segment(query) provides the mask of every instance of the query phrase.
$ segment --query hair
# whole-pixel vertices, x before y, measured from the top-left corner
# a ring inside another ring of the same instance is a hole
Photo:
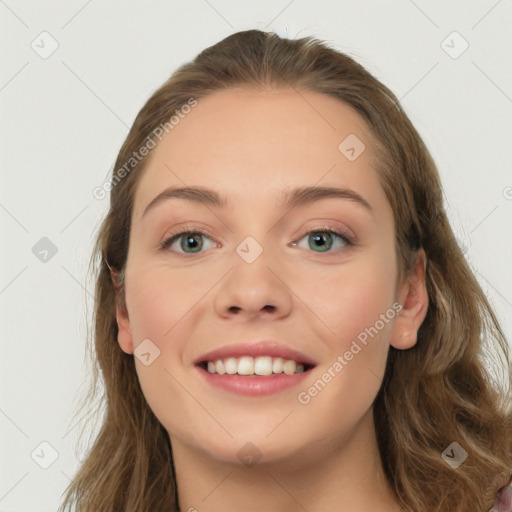
[[[394,214],[398,279],[407,278],[421,247],[427,256],[426,285],[429,301],[426,317],[418,331],[417,344],[406,351],[390,347],[384,378],[373,405],[380,456],[388,480],[404,510],[415,512],[489,510],[498,491],[512,476],[511,352],[497,317],[462,252],[447,218],[438,171],[429,151],[392,92],[354,59],[312,36],[293,40],[255,29],[235,33],[199,53],[195,59],[180,66],[162,86],[152,94],[138,114],[118,154],[114,169],[121,169],[161,125],[192,98],[200,99],[214,92],[245,87],[255,89],[290,89],[325,94],[353,108],[365,121],[372,138],[378,177]],[[178,494],[169,435],[146,403],[137,377],[133,356],[123,352],[117,342],[116,304],[125,310],[124,276],[135,190],[150,156],[138,161],[126,175],[111,173],[110,208],[99,229],[90,264],[95,274],[94,328],[92,382],[83,403],[90,406],[96,397],[104,407],[103,420],[93,443],[67,489],[60,512],[74,504],[78,512],[111,512],[179,511]],[[467,460],[454,470],[440,456],[452,442],[457,442],[468,452]],[[97,421],[90,412],[89,421]]]

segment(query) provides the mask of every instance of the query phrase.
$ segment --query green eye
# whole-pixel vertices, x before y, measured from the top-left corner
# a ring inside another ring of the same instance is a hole
[[[353,239],[347,235],[329,229],[321,230],[315,229],[317,230],[311,230],[305,233],[301,239],[302,240],[307,236],[308,249],[320,249],[313,252],[328,252],[333,247],[334,241],[337,238],[342,241],[342,245],[338,248],[353,245]],[[292,245],[301,247],[295,241]]]
[[[160,245],[162,250],[163,250],[173,246],[175,241],[180,240],[179,246],[181,250],[176,252],[182,252],[186,254],[192,254],[199,253],[203,249],[204,243],[201,239],[201,237],[209,238],[206,233],[196,230],[186,230],[179,233],[175,234],[163,241]]]
[[[198,229],[190,229],[175,233],[160,243],[160,248],[163,250],[170,248],[179,240],[179,249],[175,248],[173,250],[179,253],[186,254],[195,254],[203,252],[202,249],[210,249],[212,245],[205,244],[203,239],[212,240],[206,232]],[[335,244],[336,238],[341,244],[336,248],[341,248],[354,245],[353,238],[346,234],[329,229],[314,229],[305,233],[300,240],[302,240],[307,237],[307,245],[306,249],[314,249],[314,252],[329,252]],[[290,244],[295,247],[302,247],[296,242]]]

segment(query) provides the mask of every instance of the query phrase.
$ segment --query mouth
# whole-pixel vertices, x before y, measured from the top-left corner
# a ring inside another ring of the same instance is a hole
[[[279,357],[263,356],[254,357],[246,356],[198,361],[195,365],[200,377],[208,385],[207,392],[214,390],[226,393],[240,395],[247,397],[262,397],[276,394],[285,390],[295,387],[308,378],[312,370],[317,365]]]
[[[270,340],[264,340],[257,342],[248,342],[228,345],[211,351],[198,357],[194,362],[194,366],[201,380],[209,386],[204,391],[209,393],[211,389],[248,396],[257,397],[273,394],[293,387],[307,379],[318,362],[295,348],[279,342]]]
[[[242,356],[240,357],[231,357],[200,361],[196,366],[211,374],[224,375],[235,375],[247,377],[268,377],[281,374],[289,376],[310,371],[316,365],[303,361],[298,361],[291,359],[286,359],[281,357],[263,356],[254,357],[250,356]]]

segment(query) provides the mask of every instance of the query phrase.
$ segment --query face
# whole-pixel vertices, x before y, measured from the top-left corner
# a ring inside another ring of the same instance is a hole
[[[267,461],[282,460],[301,449],[323,442],[342,443],[357,428],[370,421],[373,400],[379,390],[390,345],[397,339],[399,300],[393,214],[378,180],[370,133],[362,118],[346,105],[323,94],[278,90],[262,92],[244,89],[218,92],[203,99],[154,149],[136,191],[125,278],[127,316],[118,311],[119,343],[124,352],[135,353],[136,368],[143,392],[152,410],[168,432],[172,441],[219,459],[240,463],[240,449],[250,441]],[[251,344],[265,340],[296,351],[315,366],[298,375],[246,376],[212,374],[195,364],[207,353],[236,344]],[[169,188],[199,187],[217,192],[221,204],[203,198],[158,196]],[[344,189],[344,193],[304,193],[290,204],[294,189],[309,187]],[[275,388],[263,381],[259,393],[248,393],[249,381],[275,380]],[[195,233],[178,235],[188,228]],[[217,386],[221,378],[228,387]],[[241,387],[234,391],[235,379]]]

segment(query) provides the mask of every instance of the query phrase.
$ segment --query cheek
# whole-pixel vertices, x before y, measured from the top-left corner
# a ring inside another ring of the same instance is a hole
[[[323,329],[323,342],[327,345],[330,356],[324,361],[315,379],[300,398],[300,403],[311,402],[304,410],[309,410],[311,419],[310,428],[314,429],[319,417],[325,425],[335,425],[334,431],[349,429],[370,409],[380,388],[384,374],[389,348],[389,338],[396,313],[392,307],[393,301],[393,283],[377,273],[368,272],[360,275],[352,272],[350,280],[334,281],[326,288],[330,296],[325,307],[323,320],[334,332]]]
[[[178,382],[184,382],[190,362],[184,360],[189,341],[197,326],[197,319],[207,314],[205,296],[212,285],[208,281],[208,276],[191,271],[177,271],[157,265],[140,265],[130,277],[127,293],[131,327],[135,349],[143,340],[148,339],[156,345],[158,356],[150,366],[146,366],[135,357],[135,363],[141,386],[148,402],[155,412],[161,410],[160,402],[166,398],[162,396],[162,390],[168,390],[175,400],[184,394]]]
[[[208,286],[203,279],[191,272],[171,270],[157,266],[147,266],[138,268],[129,281],[129,289],[127,290],[130,324],[134,338],[135,345],[145,338],[155,339],[161,350],[167,350],[168,341],[173,340],[173,348],[178,349],[177,342],[181,339],[175,335],[187,321],[188,314],[193,309],[200,307],[201,300],[208,290]]]
[[[326,334],[326,339],[333,348],[341,350],[348,350],[347,346],[360,335],[377,324],[377,329],[384,334],[390,330],[391,323],[388,318],[382,325],[381,315],[386,315],[392,319],[394,317],[392,306],[394,300],[395,276],[390,264],[383,268],[379,258],[366,258],[357,260],[336,268],[332,267],[330,271],[325,271],[305,280],[303,276],[297,283],[301,283],[298,293],[308,298],[307,304],[324,326],[323,330]]]
[[[313,311],[318,312],[323,325],[320,331],[323,343],[328,346],[329,357],[322,365],[322,373],[311,391],[313,407],[318,413],[322,411],[329,416],[333,424],[341,425],[360,417],[371,406],[380,387],[389,350],[389,339],[396,312],[392,307],[394,300],[395,273],[393,271],[392,258],[388,259],[386,266],[382,263],[385,259],[377,254],[355,260],[351,263],[311,280],[302,293],[309,297],[314,297]]]
[[[187,433],[187,423],[191,417],[197,416],[197,405],[182,388],[187,381],[189,369],[182,366],[182,359],[187,341],[194,329],[194,314],[204,313],[201,299],[208,289],[204,284],[195,283],[178,272],[156,267],[146,266],[137,268],[137,273],[130,276],[128,294],[130,300],[128,304],[130,316],[130,321],[135,347],[143,340],[150,339],[159,350],[159,354],[150,365],[146,365],[135,356],[136,370],[143,394],[150,408],[161,423],[174,431],[179,431],[184,438]]]

